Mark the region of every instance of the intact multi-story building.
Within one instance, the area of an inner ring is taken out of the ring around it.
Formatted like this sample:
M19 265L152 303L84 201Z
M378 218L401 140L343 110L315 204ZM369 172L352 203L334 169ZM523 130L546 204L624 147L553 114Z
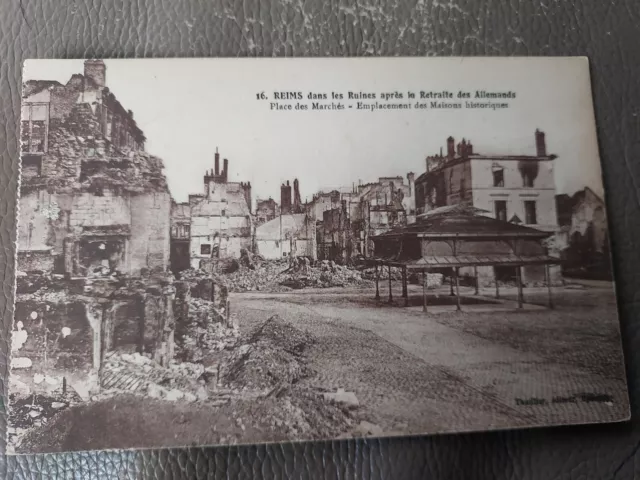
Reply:
M547 152L545 133L539 130L535 130L535 154L507 155L487 154L476 152L472 143L464 139L457 144L452 136L447 139L446 154L441 153L426 158L426 171L415 180L416 208L418 215L440 207L455 205L466 205L478 208L480 214L508 222L524 225L556 234L559 230L556 208L556 188L554 176L554 160L558 157ZM481 267L478 273L481 277L510 279L515 276L515 270ZM544 267L528 266L523 268L524 282L535 282L544 280ZM559 255L554 249L555 235L548 242L550 254ZM559 277L559 269L553 267L553 275Z
M556 190L553 167L556 156L547 153L545 134L537 129L535 135L536 155L495 155L476 152L471 142L464 139L456 145L453 137L448 137L446 155L442 154L426 157L426 171L415 180L417 214L420 214L438 207L461 204L469 205L484 211L489 215L501 220L533 226L542 230L555 231L558 226L555 200Z

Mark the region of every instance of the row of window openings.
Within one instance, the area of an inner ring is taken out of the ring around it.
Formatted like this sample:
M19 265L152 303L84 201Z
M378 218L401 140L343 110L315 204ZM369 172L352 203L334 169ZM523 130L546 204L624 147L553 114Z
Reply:
M45 153L47 148L48 126L48 105L44 104L34 104L32 105L23 105L22 110L22 142L21 151L25 153ZM115 119L111 121L106 120L102 125L102 130L106 137L110 139L119 146L140 147L125 127L114 116L108 113L106 118L110 117ZM88 156L93 156L95 152L94 148L86 152Z
M211 244L201 244L200 247L200 254L203 255L211 255L212 251L212 247ZM283 252L282 255L284 257L288 256L288 252ZM278 242L276 242L276 247L279 247Z
M524 203L524 210L525 216L524 223L530 225L537 224L537 216L536 201L526 200ZM503 221L508 221L507 214L507 202L504 200L496 200L495 203L495 215L496 219Z
M504 174L504 169L493 170L493 187L505 187ZM535 177L532 175L523 172L522 177L523 183L523 187L534 187L534 183Z

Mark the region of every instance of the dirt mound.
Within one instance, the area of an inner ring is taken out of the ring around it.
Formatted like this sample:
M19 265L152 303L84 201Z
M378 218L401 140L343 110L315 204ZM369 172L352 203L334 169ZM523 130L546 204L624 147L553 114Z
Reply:
M252 408L249 415L243 415L244 412L238 412L245 420L250 418L258 429L276 432L280 439L297 439L301 440L337 438L351 429L356 422L348 411L336 405L327 403L315 392L296 386L277 396L271 396L263 399Z
M59 392L53 392L49 395L35 394L20 398L15 395L10 395L10 401L9 408L10 414L8 418L7 437L9 446L19 445L23 437L32 429L47 425L57 415L66 409L71 405L79 403L81 400L72 390L68 390L66 394Z
M315 373L306 364L305 351L307 347L314 343L314 339L309 333L301 331L283 321L277 316L273 316L255 330L241 340L221 371L221 382L234 388L271 389L292 384Z

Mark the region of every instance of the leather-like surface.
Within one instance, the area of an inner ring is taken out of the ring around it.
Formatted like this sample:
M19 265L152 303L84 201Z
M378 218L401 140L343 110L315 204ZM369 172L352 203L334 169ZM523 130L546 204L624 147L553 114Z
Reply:
M0 5L0 219L0 310L3 321L0 331L0 377L6 378L6 352L12 314L16 193L18 177L18 124L22 60L28 58L84 57L410 55L586 55L590 58L617 281L617 287L634 418L638 413L640 374L640 305L638 295L640 291L640 84L640 4L635 0L490 0L412 0L386 5L378 0L315 0L276 2L265 0L139 0L128 4L118 0L1 0ZM527 478L632 478L639 465L640 428L634 422L625 425L578 427L399 439L157 451L84 453L0 458L1 478L148 476L154 478L194 477L233 478ZM5 433L6 417L0 414L0 432Z

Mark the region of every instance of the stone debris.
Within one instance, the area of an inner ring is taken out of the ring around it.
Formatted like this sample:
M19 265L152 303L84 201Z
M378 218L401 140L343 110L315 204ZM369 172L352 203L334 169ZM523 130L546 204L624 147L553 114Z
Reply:
M279 284L295 289L308 288L321 288L368 285L372 282L363 279L361 272L351 267L340 265L332 261L325 260L318 262L315 266L311 266L309 262L305 262L306 259L299 259L293 262L285 277Z
M442 286L444 279L443 273L426 273L427 288L436 288ZM408 272L408 282L412 284L422 285L422 272ZM368 267L362 271L362 277L368 280L376 281L376 269L373 267ZM378 281L389 280L389 268L381 266L382 267L378 267ZM402 269L398 267L391 267L391 279L394 281L402 281Z
M307 365L305 350L314 343L314 339L309 333L299 330L285 322L277 316L273 316L245 337L240 340L238 347L232 351L230 356L221 367L220 380L224 385L253 389L272 389L280 385L290 385L314 373Z
M9 382L9 392L14 393L20 396L26 396L31 394L31 390L28 384L18 379L21 377L11 372Z
M288 387L279 394L261 398L254 402L243 401L233 404L231 415L234 421L241 429L253 427L259 430L269 430L275 433L275 438L283 440L292 438L321 439L335 438L352 429L354 422L351 412L335 404L324 402L315 392L300 386L294 385Z
M169 401L203 402L209 400L216 404L228 403L233 395L231 391L217 388L218 374L218 366L214 365L206 367L201 364L186 362L172 362L165 368L146 356L138 353L130 354L119 354L112 351L107 357L102 369L101 384L103 388L103 394L95 396L92 400L99 400L118 393L128 393L144 395L157 399ZM212 385L214 389L208 390L204 385Z
M226 313L224 309L216 308L213 302L191 297L188 301L188 317L186 322L180 322L176 329L176 359L186 362L201 362L207 354L227 349L235 345L239 335L239 331L237 325L230 327L222 323Z
M375 424L365 421L361 421L359 425L355 428L353 434L363 436L381 436L383 433L383 429L379 426Z
M402 280L402 269L398 267L391 267L391 269L383 266L378 268L378 273L377 273L379 280L388 280L389 276L389 269L391 272L391 276L392 280ZM376 277L376 271L375 267L368 267L363 270L362 275L364 278L375 281Z
M16 392L12 389L10 394L9 403L9 407L10 415L8 416L9 422L7 430L8 443L15 446L19 444L21 439L34 427L39 427L46 424L57 414L72 405L77 403L81 400L70 391L63 395L60 391L47 395L36 394L26 395Z
M351 266L339 265L332 261L324 260L312 264L311 260L305 257L293 257L288 260L274 260L266 261L260 256L246 252L239 260L239 268L230 271L221 260L221 266L214 276L215 282L225 286L232 292L259 291L280 292L294 289L357 286L368 286L372 284L371 279L364 278L361 271ZM206 278L210 274L202 270L188 270L180 273L180 277L189 281L200 278Z
M31 368L32 366L32 361L30 358L24 357L16 357L11 359L11 363L10 365L12 369L24 369Z
M325 401L332 402L343 405L347 408L352 409L358 408L360 404L355 394L355 393L346 391L340 387L335 393L324 393L323 397Z

